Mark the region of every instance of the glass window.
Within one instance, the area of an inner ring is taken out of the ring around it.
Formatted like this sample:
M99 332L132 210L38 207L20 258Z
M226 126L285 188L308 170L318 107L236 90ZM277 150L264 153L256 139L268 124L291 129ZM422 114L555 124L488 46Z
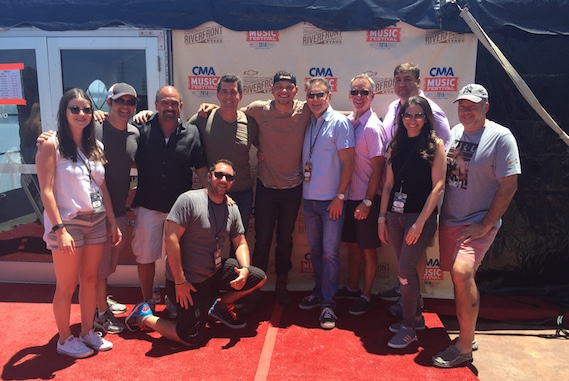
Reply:
M61 50L61 56L63 87L63 92L75 87L81 88L89 92L96 109L107 111L106 98L102 95L107 93L109 87L118 82L125 82L133 86L137 92L139 100L136 111L148 109L148 103L145 50L77 50Z

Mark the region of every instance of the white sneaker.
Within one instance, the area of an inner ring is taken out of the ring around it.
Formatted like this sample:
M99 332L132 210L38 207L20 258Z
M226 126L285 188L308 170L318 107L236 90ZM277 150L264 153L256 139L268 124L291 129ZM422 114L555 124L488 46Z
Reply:
M111 342L104 339L99 332L95 332L92 328L87 335L82 337L80 335L80 340L86 345L98 351L105 351L109 350L113 348L113 344Z
M72 335L67 338L63 344L60 343L58 339L57 344L57 352L60 354L66 355L73 358L84 358L93 355L94 351L90 348L85 345L82 341Z
M123 304L119 303L112 299L112 295L108 295L106 299L107 301L107 306L110 311L114 314L119 314L126 313L127 309L127 307Z

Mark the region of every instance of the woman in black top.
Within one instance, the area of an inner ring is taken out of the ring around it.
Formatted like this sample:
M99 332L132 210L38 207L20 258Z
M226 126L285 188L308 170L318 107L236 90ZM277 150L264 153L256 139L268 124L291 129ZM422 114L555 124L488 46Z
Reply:
M414 96L409 98L401 108L398 118L398 127L389 148L387 159L386 181L383 190L378 229L379 238L387 245L389 235L399 260L398 274L401 290L403 322L390 325L390 330L396 333L387 345L393 348L404 348L416 340L416 330L425 329L420 303L420 285L417 270L418 261L432 239L436 230L437 222L437 204L443 192L446 167L444 144L434 130L434 120L431 108L427 100L420 96Z

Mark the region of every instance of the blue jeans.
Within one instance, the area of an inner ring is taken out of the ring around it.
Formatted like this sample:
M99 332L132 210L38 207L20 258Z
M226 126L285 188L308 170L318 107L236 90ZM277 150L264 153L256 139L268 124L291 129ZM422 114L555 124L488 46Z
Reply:
M341 240L345 211L345 204L341 216L335 220L329 217L329 212L327 209L332 200L322 201L303 199L303 211L304 211L307 240L311 250L311 259L314 272L315 286L313 290L313 295L322 299L321 308L328 306L334 309L336 304L333 298L338 290L340 274L340 262L339 251Z
M423 254L434 236L437 226L437 222L436 213L432 213L425 223L421 235L415 244L409 245L405 242L405 238L409 230L417 219L419 213L408 213L402 214L391 212L387 212L387 223L389 238L396 252L399 261L398 278L399 276L402 302L402 310L403 324L412 327L416 316L421 316L420 296L420 283L417 271L417 265L420 258Z
M266 272L267 271L273 234L276 226L275 270L277 274L287 274L292 267L291 256L293 245L292 235L302 198L302 183L294 188L284 189L273 189L265 187L259 178L257 182L255 201L255 227L256 239L255 246L252 258L252 264Z
M235 202L239 208L240 213L242 222L245 230L244 235L247 236L247 234L253 203L253 189L251 188L242 191L232 192L227 193ZM235 249L232 243L230 245L230 257L235 259Z

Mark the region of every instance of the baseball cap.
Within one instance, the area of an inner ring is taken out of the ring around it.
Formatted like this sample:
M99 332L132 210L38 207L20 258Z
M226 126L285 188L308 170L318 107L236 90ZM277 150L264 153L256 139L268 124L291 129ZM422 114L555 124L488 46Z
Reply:
M294 85L296 86L296 79L294 75L290 72L283 70L276 73L273 80L273 84L275 84L280 81L286 81L290 82Z
M468 84L461 89L458 96L454 102L456 102L462 99L470 100L471 101L477 103L481 102L483 99L488 101L488 93L486 89L482 86L478 84Z
M138 101L136 90L130 85L125 83L115 83L109 89L107 98L110 98L114 100L121 97L125 95L131 95L135 97Z

